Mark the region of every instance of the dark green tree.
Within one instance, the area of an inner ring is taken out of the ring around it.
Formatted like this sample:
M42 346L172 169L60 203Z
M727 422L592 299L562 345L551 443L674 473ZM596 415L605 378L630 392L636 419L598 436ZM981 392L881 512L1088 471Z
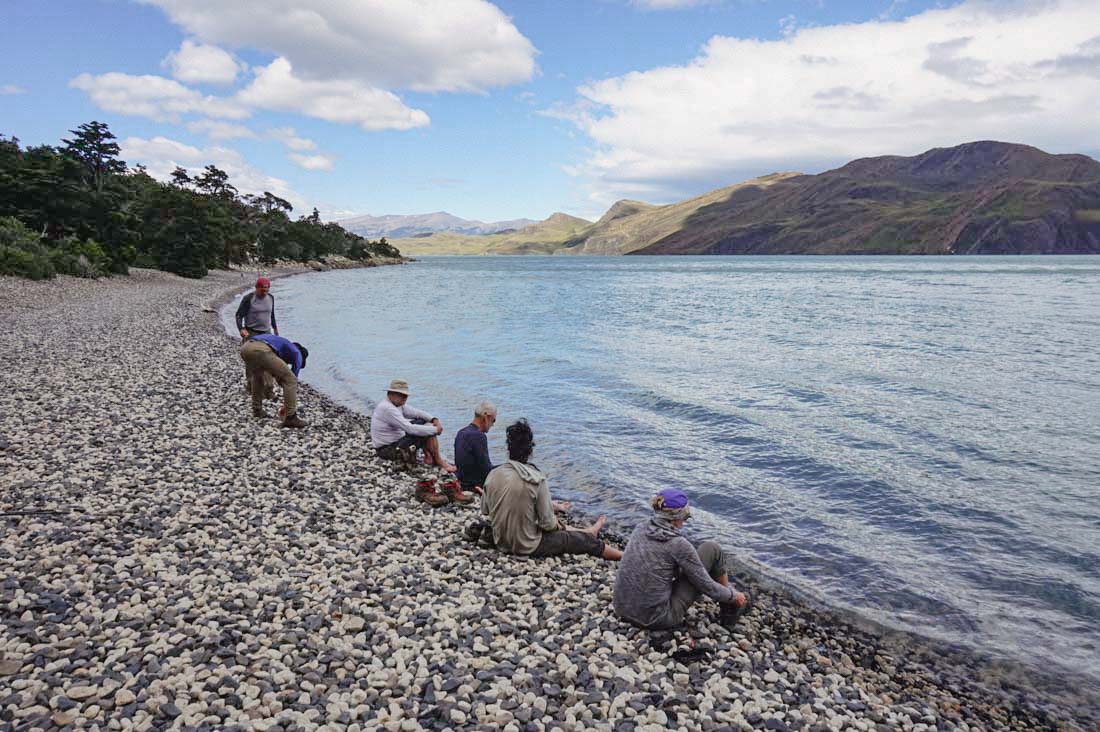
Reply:
M69 130L74 135L73 139L63 139L65 146L64 150L83 165L87 172L89 183L97 193L101 191L107 176L114 174L123 174L126 170L125 162L118 159L120 148L115 141L116 137L109 129L107 124L96 121L82 124L75 130Z

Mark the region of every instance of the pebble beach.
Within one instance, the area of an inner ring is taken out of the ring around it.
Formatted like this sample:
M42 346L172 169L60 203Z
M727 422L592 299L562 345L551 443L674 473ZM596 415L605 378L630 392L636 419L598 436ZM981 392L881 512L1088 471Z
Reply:
M0 384L0 729L509 730L966 730L1093 729L1100 725L1096 702L1078 683L877 629L803 601L781 588L734 568L735 583L754 598L753 608L731 633L715 623L716 605L697 602L683 631L655 635L628 626L610 611L615 565L586 556L537 560L502 555L466 542L461 531L478 513L470 507L429 508L413 499L416 478L374 458L367 417L343 408L304 384L299 395L306 430L279 430L276 419L252 419L236 345L218 321L217 306L252 283L240 272L218 272L198 281L136 269L128 278L35 282L0 277L0 341L7 356ZM447 425L442 442L446 449L460 425ZM308 334L283 333L308 345Z

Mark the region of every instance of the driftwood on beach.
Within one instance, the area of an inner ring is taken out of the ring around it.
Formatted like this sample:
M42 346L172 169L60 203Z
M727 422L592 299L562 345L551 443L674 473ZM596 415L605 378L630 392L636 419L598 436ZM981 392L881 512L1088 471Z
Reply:
M412 499L414 480L378 462L369 446L367 421L304 386L301 399L310 427L294 433L250 418L235 346L208 307L242 287L239 274L219 272L197 282L139 269L129 278L34 283L0 277L0 336L8 354L0 391L0 729L183 727L277 729L593 729L1040 729L1091 725L1087 703L1045 688L1023 687L964 653L885 639L743 578L756 598L755 608L731 634L712 622L713 606L694 607L685 631L658 640L619 621L609 609L614 567L586 556L537 561L495 554L460 539L470 509L430 510Z

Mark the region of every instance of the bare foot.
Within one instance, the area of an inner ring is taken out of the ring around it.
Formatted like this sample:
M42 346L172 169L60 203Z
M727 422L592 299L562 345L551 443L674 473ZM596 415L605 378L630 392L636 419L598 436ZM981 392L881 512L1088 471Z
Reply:
M602 529L606 522L606 516L601 515L601 516L597 518L594 524L586 530L594 536Z
M457 466L452 464L447 463L444 461L442 466L447 472L452 473L457 473Z

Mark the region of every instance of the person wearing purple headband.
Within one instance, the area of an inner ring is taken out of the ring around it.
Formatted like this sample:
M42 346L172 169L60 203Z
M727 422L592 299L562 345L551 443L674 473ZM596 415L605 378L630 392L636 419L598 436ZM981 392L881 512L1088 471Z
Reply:
M668 629L682 625L690 606L703 594L720 603L719 622L728 629L734 626L747 605L747 597L730 586L724 551L715 541L705 541L696 548L680 532L690 513L688 497L678 489L664 489L650 501L655 515L634 530L624 551L615 582L613 604L616 614L633 624L646 629Z

